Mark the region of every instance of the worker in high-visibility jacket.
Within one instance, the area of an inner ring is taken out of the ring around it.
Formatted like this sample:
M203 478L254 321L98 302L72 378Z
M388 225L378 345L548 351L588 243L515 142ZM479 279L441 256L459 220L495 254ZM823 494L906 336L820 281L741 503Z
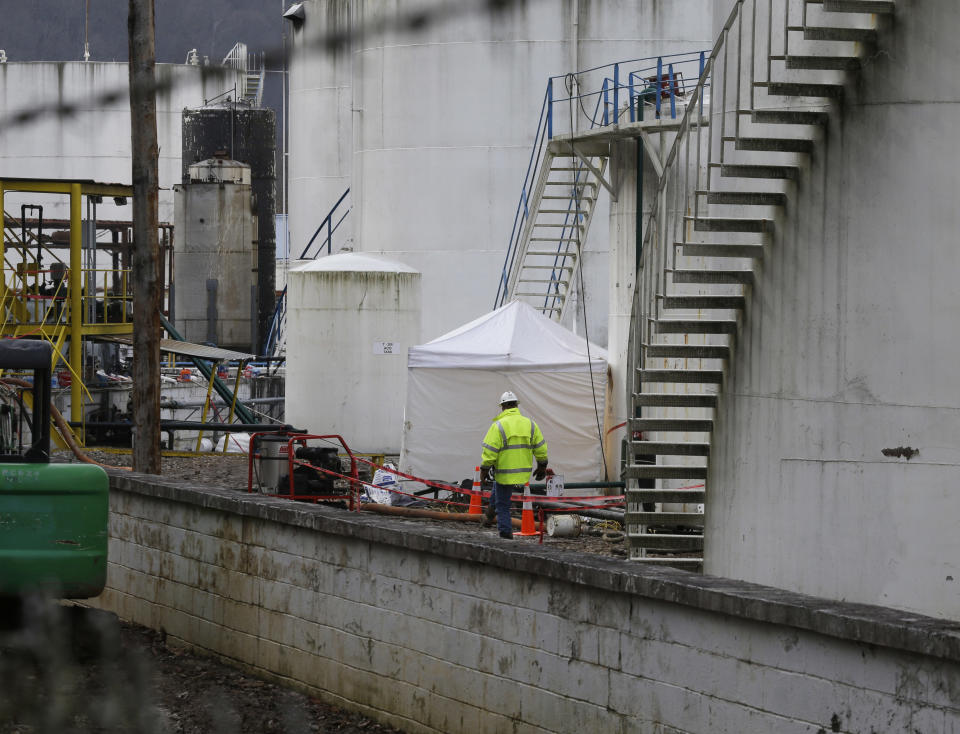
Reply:
M484 526L492 525L494 512L496 513L499 533L502 538L512 538L512 527L510 511L510 498L513 493L522 493L532 473L537 480L543 480L547 473L548 453L547 443L536 423L519 412L517 395L510 391L505 391L500 398L500 412L487 432L482 445L481 471L482 487L491 489L490 499L484 514ZM536 459L536 470L532 463Z

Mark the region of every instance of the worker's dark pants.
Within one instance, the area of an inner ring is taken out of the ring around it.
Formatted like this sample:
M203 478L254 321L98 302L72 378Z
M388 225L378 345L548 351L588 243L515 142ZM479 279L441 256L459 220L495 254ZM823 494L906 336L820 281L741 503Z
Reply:
M511 485L495 483L491 499L495 499L495 504L497 515L498 530L501 532L512 533L513 529L511 519L511 495L515 493L518 494L523 494L524 485Z

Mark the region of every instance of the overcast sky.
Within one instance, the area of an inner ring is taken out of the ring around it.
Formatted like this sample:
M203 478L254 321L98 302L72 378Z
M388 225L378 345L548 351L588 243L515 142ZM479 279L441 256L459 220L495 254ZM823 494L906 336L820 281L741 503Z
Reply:
M252 52L278 48L282 43L283 23L281 19L283 0L156 0L156 44L158 61L182 63L193 48L219 62L238 40L245 42ZM88 0L0 0L0 48L5 50L9 61L61 60L82 60L84 51L85 13ZM90 0L89 37L91 61L125 61L127 57L127 0Z

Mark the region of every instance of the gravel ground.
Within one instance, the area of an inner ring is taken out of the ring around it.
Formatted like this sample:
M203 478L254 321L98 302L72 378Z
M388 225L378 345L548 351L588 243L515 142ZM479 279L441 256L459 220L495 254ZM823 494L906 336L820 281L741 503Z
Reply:
M119 622L113 614L71 606L61 606L49 600L33 599L27 601L26 624L15 623L7 613L0 638L0 734L335 734L399 734L399 730L376 723L361 715L343 711L313 698L244 673L213 658L169 647L161 634L148 629Z

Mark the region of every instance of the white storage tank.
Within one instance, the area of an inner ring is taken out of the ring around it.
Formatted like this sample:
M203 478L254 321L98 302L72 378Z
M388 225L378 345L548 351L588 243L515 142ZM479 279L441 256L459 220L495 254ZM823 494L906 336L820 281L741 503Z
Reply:
M185 340L200 343L213 343L220 347L251 351L254 347L255 295L257 268L256 223L252 203L250 166L237 161L222 159L209 159L189 167L188 182L175 186L175 238L173 310L175 323Z
M644 3L576 0L516 4L500 15L489 13L482 2L432 20L414 33L395 20L410 11L408 3L308 0L300 4L301 17L291 20L293 44L290 72L290 228L293 251L299 252L348 184L353 206L348 222L358 251L383 253L415 267L423 273L423 337L429 340L492 309L549 76L619 61L710 48L711 0L648 0ZM606 253L608 198L602 195L594 218L584 260L590 340L606 344L608 270ZM336 53L317 52L321 36L362 27L379 29ZM578 106L558 103L554 114L584 123ZM584 85L598 90L603 71L583 76ZM409 5L434 10L444 3L432 0ZM592 113L595 97L583 102ZM555 98L567 97L557 88Z
M399 454L406 392L407 349L421 342L421 275L415 269L377 254L343 253L294 266L288 273L286 422L315 434L341 434L353 451L393 454Z
M14 60L0 65L0 97L5 117L40 106L67 102L76 103L76 112L70 116L44 115L26 125L6 126L0 136L0 167L5 177L68 179L129 183L131 175L131 152L129 87L129 68L126 62L18 62ZM222 74L206 74L203 67L186 64L156 64L156 76L162 87L157 96L157 117L159 156L159 220L170 223L174 215L172 186L182 181L181 160L181 116L185 107L196 107L245 83L242 74L234 69L224 69ZM116 208L111 198L105 198L98 210L99 218L105 220L130 220L130 206ZM65 197L50 197L50 204L44 203L44 218L69 218L69 206ZM8 212L18 211L23 195L7 197L5 204ZM101 99L107 92L123 92L108 104Z

